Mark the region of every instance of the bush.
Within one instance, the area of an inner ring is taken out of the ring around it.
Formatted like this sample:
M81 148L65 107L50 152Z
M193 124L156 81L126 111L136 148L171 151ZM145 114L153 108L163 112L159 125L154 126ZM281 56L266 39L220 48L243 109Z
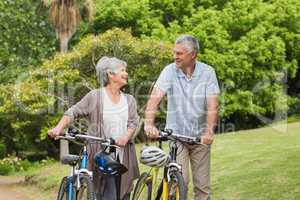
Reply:
M7 175L11 173L16 172L28 170L31 164L28 160L21 160L20 158L16 157L7 157L1 160L0 161L0 175Z
M4 144L0 142L0 159L4 158L5 156L5 145Z
M10 165L6 163L0 161L0 175L8 175L12 170Z

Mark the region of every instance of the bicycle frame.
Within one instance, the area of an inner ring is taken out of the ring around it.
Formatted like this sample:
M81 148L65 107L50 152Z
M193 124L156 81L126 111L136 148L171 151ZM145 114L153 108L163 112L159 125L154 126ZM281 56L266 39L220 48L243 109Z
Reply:
M79 190L80 186L80 174L88 175L92 180L93 173L87 169L88 163L87 143L88 142L84 142L83 145L83 150L80 156L80 160L79 161L76 165L72 166L71 171L69 176L67 176L66 194L67 200L75 200L76 196L76 191ZM66 136L59 136L59 139L62 139L72 141L75 143L77 143L74 136L68 135L68 132L66 132Z
M156 167L152 167L148 173L148 178L151 179L151 200L168 200L170 193L170 189L177 193L172 194L176 196L176 200L182 197L182 190L183 190L182 186L174 185L177 188L174 190L172 190L173 187L169 185L172 180L174 180L174 174L176 178L181 173L181 165L176 162L178 147L177 141L182 142L187 142L190 144L201 144L201 138L173 134L172 135L170 131L166 132L162 131L161 130L160 135L158 142L159 142L158 148L162 149L162 141L172 141L169 145L169 158L170 158L168 162L163 169L163 177L158 187L158 175L160 169ZM181 182L182 184L183 179L180 175ZM181 187L180 192L177 187Z
M76 185L76 190L79 189L80 185L80 174L87 174L92 178L93 173L87 169L88 161L88 156L86 144L85 144L83 148L83 151L81 156L80 163L76 166L72 167L72 169L70 175L71 176L68 176L67 188L68 186L67 193L67 200L75 200L74 190L73 190ZM76 177L76 183L73 179L75 175ZM79 166L79 170L75 168Z
M170 160L167 166L164 167L164 172L162 181L159 185L158 182L158 178L159 170L161 169L154 167L156 168L151 168L150 173L152 178L152 182L151 199L152 200L157 199L155 200L159 199L160 196L155 196L158 194L156 194L159 188L159 186L162 186L162 195L161 193L162 200L167 200L168 198L168 188L169 172L171 170L177 170L181 172L181 167L180 165L176 163L177 151L178 147L174 142L171 146L170 151ZM162 148L162 141L159 141L159 148ZM177 194L175 195L180 195L178 194Z
M76 130L69 129L65 135L56 137L59 139L64 139L83 146L83 151L79 154L80 157L72 155L66 155L65 159L62 164L67 164L72 166L70 175L64 178L67 181L60 184L64 187L63 195L65 194L67 200L75 200L77 197L77 193L81 188L81 181L88 178L88 181L91 186L91 181L93 178L93 172L88 170L88 164L89 158L87 150L87 146L93 141L93 143L98 143L102 145L106 148L109 147L110 152L114 153L116 158L116 151L115 149L120 147L115 145L115 141L111 138L107 139L78 133ZM116 195L118 200L120 197L120 187L121 177L119 174L116 178L116 185L118 185L117 193ZM91 198L95 198L93 194Z

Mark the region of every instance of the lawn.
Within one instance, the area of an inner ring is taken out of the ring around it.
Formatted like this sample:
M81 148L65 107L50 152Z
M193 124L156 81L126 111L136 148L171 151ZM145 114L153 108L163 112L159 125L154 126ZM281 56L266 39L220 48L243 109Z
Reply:
M300 200L300 123L293 123L288 125L287 129L282 132L275 128L269 127L220 135L217 136L212 148L212 169L211 173L212 181L212 199L219 200L282 200ZM30 175L29 184L24 188L38 199L50 200L55 199L55 194L60 181L60 177L69 173L69 168L58 163L51 163L42 168L32 170L26 174ZM192 192L192 185L190 185L189 195L189 199L193 199ZM147 169L143 166L141 166L141 172ZM138 152L142 145L142 143L137 146ZM37 192L39 187L42 192Z

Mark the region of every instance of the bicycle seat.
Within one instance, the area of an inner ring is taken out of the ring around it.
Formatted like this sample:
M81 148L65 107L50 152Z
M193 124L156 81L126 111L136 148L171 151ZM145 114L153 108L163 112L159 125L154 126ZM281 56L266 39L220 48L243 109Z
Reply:
M80 156L76 155L69 154L64 156L61 158L61 163L63 164L72 165L70 166L75 166L78 162L80 160Z
M111 175L116 176L124 174L127 170L127 168L122 164L114 159L106 152L101 151L103 152L98 152L94 157L94 162L101 173L105 175Z

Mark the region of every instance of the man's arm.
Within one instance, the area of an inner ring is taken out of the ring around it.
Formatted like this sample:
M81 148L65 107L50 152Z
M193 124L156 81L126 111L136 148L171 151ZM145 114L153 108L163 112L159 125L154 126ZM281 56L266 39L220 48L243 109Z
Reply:
M207 145L212 144L214 136L214 129L216 125L218 118L218 112L219 104L218 99L219 95L215 94L217 95L212 95L207 97L207 107L206 126L206 131L203 137L202 138L202 143L207 144Z
M157 87L154 87L154 88L147 103L147 105L145 113L145 126L144 128L148 136L153 138L157 137L159 133L154 124L155 120L155 115L158 108L158 106L165 94L162 90Z

